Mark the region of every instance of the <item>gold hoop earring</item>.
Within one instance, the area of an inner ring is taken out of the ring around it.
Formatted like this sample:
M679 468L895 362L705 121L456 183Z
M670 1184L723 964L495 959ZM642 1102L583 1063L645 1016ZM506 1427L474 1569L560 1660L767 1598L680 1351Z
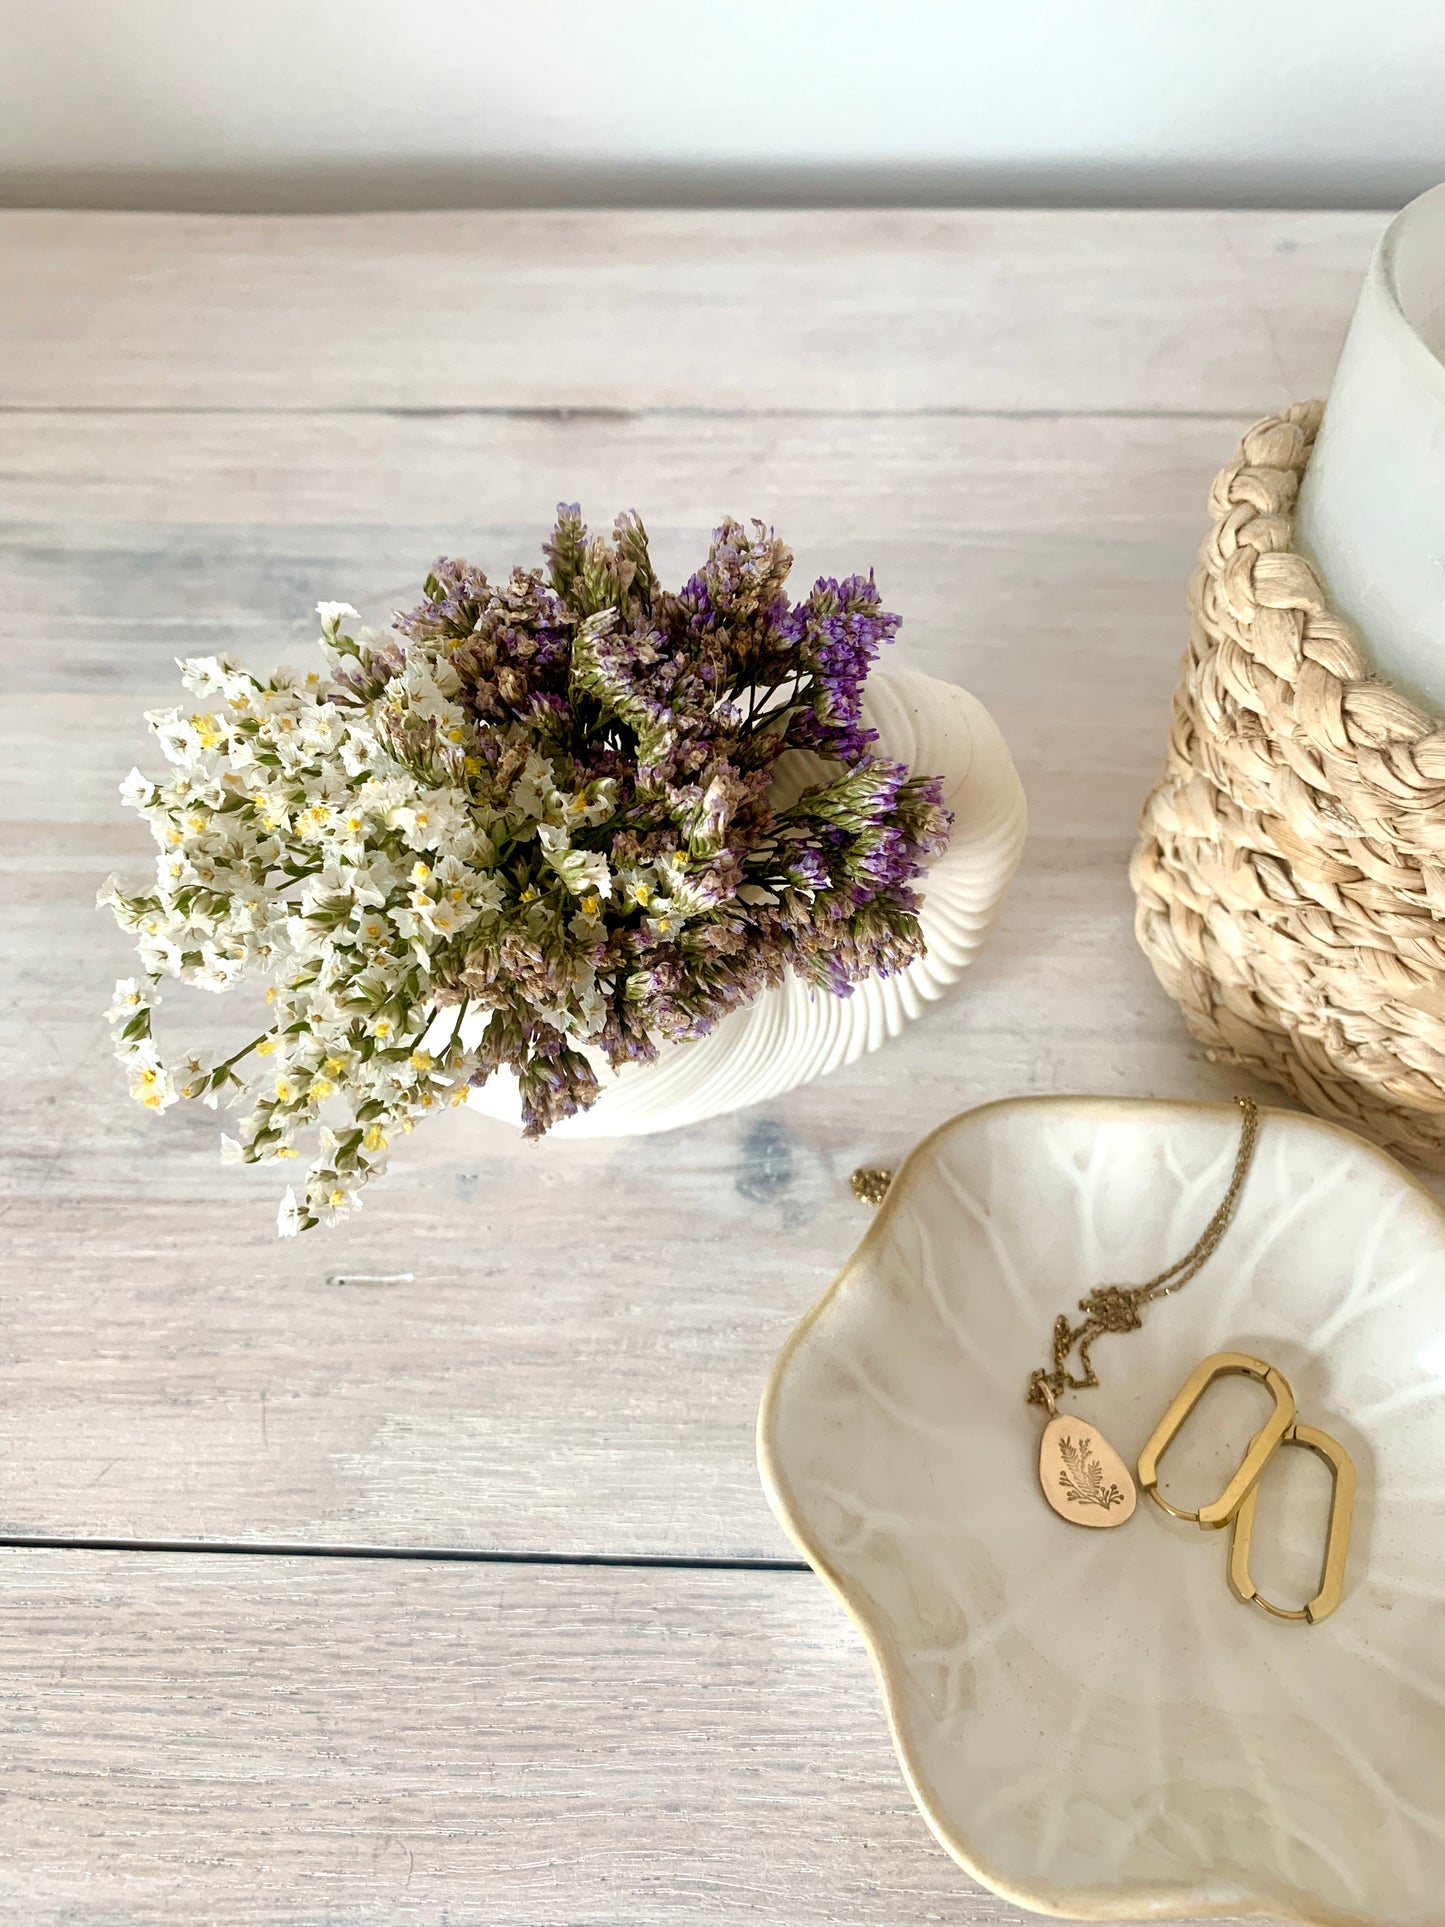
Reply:
M1331 1614L1341 1602L1351 1530L1356 1477L1353 1461L1337 1440L1317 1428L1296 1423L1282 1436L1281 1445L1297 1445L1315 1453L1331 1468L1332 1496L1319 1588L1313 1598L1300 1609L1280 1607L1260 1593L1250 1574L1250 1558L1258 1495L1258 1484L1251 1488L1233 1516L1227 1580L1236 1598L1279 1619L1316 1624Z
M1138 1457L1138 1484L1171 1517L1200 1525L1204 1529L1220 1529L1229 1522L1256 1483L1266 1463L1295 1420L1294 1393L1281 1373L1264 1361L1242 1352L1224 1351L1207 1357L1189 1376L1164 1413ZM1247 1376L1263 1384L1275 1400L1272 1413L1252 1439L1237 1470L1216 1499L1194 1511L1174 1505L1157 1490L1159 1461L1204 1393L1217 1378L1231 1375Z

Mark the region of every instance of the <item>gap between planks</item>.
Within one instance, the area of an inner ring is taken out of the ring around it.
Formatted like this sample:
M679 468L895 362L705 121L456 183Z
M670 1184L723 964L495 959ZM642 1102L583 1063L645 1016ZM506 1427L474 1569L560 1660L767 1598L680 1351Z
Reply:
M230 1556L451 1563L522 1567L800 1573L812 1570L805 1561L776 1558L693 1555L580 1553L382 1545L231 1541L197 1539L0 1533L0 1549L94 1552L128 1552L181 1556Z
M993 421L1125 421L1238 422L1242 417L1239 409L1091 408L1036 407L1002 408L938 405L890 408L844 407L768 407L688 405L645 407L500 404L494 405L213 405L0 403L0 415L90 417L127 416L194 418L225 417L275 417L309 419L346 417L442 420L453 418L542 420L563 423L593 421L620 423L654 420L875 420L880 421L946 419Z

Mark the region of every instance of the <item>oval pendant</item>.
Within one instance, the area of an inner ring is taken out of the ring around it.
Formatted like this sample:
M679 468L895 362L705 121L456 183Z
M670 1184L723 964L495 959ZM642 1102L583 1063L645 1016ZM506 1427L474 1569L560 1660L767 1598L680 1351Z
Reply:
M1134 1481L1123 1461L1096 1426L1060 1411L1047 1423L1040 1442L1039 1477L1044 1496L1054 1511L1068 1522L1089 1528L1107 1528L1124 1524L1134 1513L1137 1495Z

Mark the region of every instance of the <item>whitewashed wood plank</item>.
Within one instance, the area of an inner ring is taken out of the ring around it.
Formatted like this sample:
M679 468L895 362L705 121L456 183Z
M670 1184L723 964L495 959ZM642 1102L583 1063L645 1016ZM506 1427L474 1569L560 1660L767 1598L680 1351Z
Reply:
M1382 217L1366 213L940 211L450 213L321 217L242 217L25 211L0 215L0 405L79 407L699 409L1215 411L1256 414L1325 387Z
M100 550L131 543L144 523L165 524L158 537L196 568L205 562L208 525L361 528L415 575L443 535L472 549L479 537L505 547L475 557L493 567L534 553L557 499L580 500L590 519L605 526L617 507L636 506L676 567L691 566L691 543L725 513L778 519L799 554L799 573L901 530L912 540L962 545L983 536L1119 536L1127 527L1147 540L1163 525L1199 521L1210 480L1250 419L1162 418L903 416L706 416L681 422L665 414L290 414L45 410L9 413L0 440L0 522L79 525ZM90 618L100 615L82 575L69 586L64 607ZM195 526L188 552L176 531Z
M1030 1917L972 1884L935 1843L902 1786L861 1645L811 1574L573 1572L308 1560L0 1553L0 1728L7 1796L0 1808L0 1888L8 1917L41 1927L81 1921L113 1927L260 1927L360 1927L361 1922L486 1923L488 1927L705 1927L735 1921L790 1927L1020 1927Z
M0 1110L0 1231L9 1356L0 1445L8 1473L0 1521L12 1529L736 1555L786 1553L756 1486L751 1441L756 1400L772 1354L862 1230L844 1181L853 1164L890 1159L957 1108L1014 1092L1070 1089L1224 1096L1232 1080L1202 1064L1133 944L1124 867L1140 800L1158 765L1201 497L1218 456L1218 424L919 422L790 425L651 423L573 423L557 462L606 502L639 501L673 570L685 567L721 506L760 512L799 537L799 573L869 562L906 620L900 660L968 682L1000 715L1031 796L1034 834L998 931L960 991L880 1056L757 1113L630 1145L519 1145L497 1125L452 1115L418 1133L356 1223L281 1246L271 1236L275 1175L220 1170L209 1113L147 1118L125 1100L98 1015L128 952L91 904L96 878L146 848L113 789L144 747L139 710L172 695L179 651L230 646L257 659L308 634L315 597L342 593L381 614L438 549L458 542L491 567L533 551L542 525L508 526L508 472L532 472L553 425L481 422L464 455L477 523L408 523L407 501L452 446L446 423L369 423L362 483L338 482L340 515L366 508L374 523L317 521L329 448L257 428L259 455L241 500L268 521L228 526L212 420L135 423L153 511L173 523L116 523L110 482L77 483L74 519L0 530L0 624L12 697L0 715L0 937L8 998L0 1018L0 1071L23 1099ZM30 474L12 447L0 516L24 511ZM330 1286L332 1274L405 1281Z

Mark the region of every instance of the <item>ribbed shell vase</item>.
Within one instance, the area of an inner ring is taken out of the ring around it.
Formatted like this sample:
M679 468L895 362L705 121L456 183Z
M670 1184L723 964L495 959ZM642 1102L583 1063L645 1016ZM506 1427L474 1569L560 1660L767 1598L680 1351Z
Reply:
M957 981L985 939L1019 859L1027 827L1023 790L1001 733L984 706L964 689L914 672L875 673L868 682L863 716L878 735L877 753L904 762L917 773L942 776L944 801L955 818L949 844L932 861L920 886L926 952L902 973L868 979L845 998L816 992L792 977L728 1016L705 1038L667 1048L656 1061L611 1072L597 1059L604 1090L592 1108L553 1128L551 1136L631 1136L663 1131L763 1102L847 1065L896 1036ZM487 1115L520 1127L520 1107L515 1078L501 1073L470 1095L470 1104ZM782 805L823 774L822 764L808 752L794 751L780 759L773 794Z

